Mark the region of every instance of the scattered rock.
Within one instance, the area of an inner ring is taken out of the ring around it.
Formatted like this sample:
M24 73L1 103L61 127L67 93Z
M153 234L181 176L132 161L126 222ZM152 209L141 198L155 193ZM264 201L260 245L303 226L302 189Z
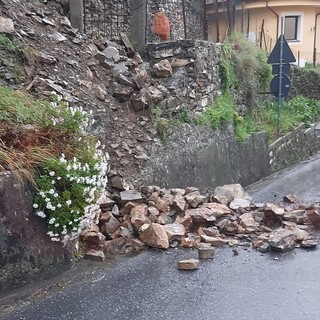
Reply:
M178 224L179 224L183 225L186 231L190 231L191 228L193 224L192 218L190 214L186 213L182 217L178 215L175 220L174 222Z
M317 209L314 208L309 211L308 210L307 216L309 220L312 224L314 227L319 228L320 228L320 215Z
M214 197L220 197L222 196L226 198L229 204L233 199L243 199L245 198L245 194L244 190L240 184L231 184L229 185L225 185L215 188L214 193Z
M252 213L251 212L247 212L239 217L240 221L240 225L244 228L245 228L247 232L252 233L250 232L254 232L258 230L258 225L254 218Z
M133 207L130 213L130 217L131 223L137 231L138 231L141 226L145 224L149 224L152 222L148 219L147 214L147 206L143 204L141 205L140 205Z
M111 214L109 219L103 226L104 233L107 234L111 235L113 233L120 227L120 222Z
M111 183L112 187L117 189L121 191L124 191L129 189L129 186L123 177L118 176L114 176L116 177L111 178Z
M103 247L105 241L105 237L102 233L93 231L89 231L81 234L81 238L85 243L87 248L90 249L99 249Z
M121 237L120 238L112 239L114 240L105 241L104 248L104 252L107 254L112 255L121 254L125 253L125 249L127 244L127 240L125 238Z
M207 248L203 247L201 248L202 247L198 248L198 251L199 259L213 259L214 253L214 249L213 247L209 247Z
M165 60L161 60L158 64L157 62L153 67L153 71L154 75L158 78L162 78L171 77L172 75L172 68L170 63L167 59L163 59Z
M84 256L85 259L88 259L96 261L104 261L105 259L105 254L102 252L104 251L91 249L85 253Z
M319 240L317 239L308 239L301 241L301 247L306 248L313 248L317 246L318 246L319 242Z
M186 214L190 216L191 216L193 223L196 224L205 226L209 226L207 225L216 221L216 219L215 215L213 211L207 208L198 208L196 209L190 209L186 210Z
M15 29L14 26L13 20L9 18L5 18L0 16L0 32L3 33L13 33Z
M176 240L181 240L185 235L186 231L183 225L181 224L173 223L171 224L167 224L164 226L168 236L169 241Z
M229 215L231 212L230 207L229 209L226 205L218 203L206 203L202 206L201 207L210 209L214 214L215 217L218 218L219 218L223 216Z
M120 192L120 197L122 202L127 202L132 201L139 202L143 200L142 193L136 190L127 190L125 191Z
M181 270L194 270L198 269L199 265L199 260L193 259L190 259L186 260L182 260L178 262L178 269Z
M268 252L270 248L269 244L265 242L261 244L257 249L259 252L264 253Z
M275 250L286 251L294 249L296 244L297 237L295 233L293 231L284 229L277 229L270 234L268 243L271 248Z
M250 206L250 200L244 199L234 198L236 199L233 199L230 203L229 207L234 210L236 210L240 208L249 208Z
M206 197L201 195L199 191L193 191L193 192L186 194L185 199L190 206L190 207L195 208L199 207L198 206L206 201Z
M214 246L222 246L226 244L228 242L219 237L212 237L205 235L201 235L201 240L205 242L205 243L209 243Z
M297 202L297 197L295 195L291 194L284 196L283 201L287 203L293 203Z
M140 234L140 240L147 245L151 247L163 249L167 249L169 246L169 241L167 233L165 227L159 224L155 223L151 223L144 228L139 232Z
M284 213L283 220L284 220L292 222L299 224L304 224L307 220L307 214L306 210L293 210L295 211L286 212Z

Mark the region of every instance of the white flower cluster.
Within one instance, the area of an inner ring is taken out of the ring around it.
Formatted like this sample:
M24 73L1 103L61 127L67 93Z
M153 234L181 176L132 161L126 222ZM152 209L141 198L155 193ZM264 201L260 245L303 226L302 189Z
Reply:
M97 199L104 191L107 184L108 160L108 154L101 156L101 151L97 151L99 155L95 165L90 165L87 163L82 164L78 159L67 160L63 153L59 160L59 172L67 172L66 176L61 177L58 173L51 169L48 173L50 179L50 188L37 192L38 198L43 199L32 205L36 210L36 214L42 218L48 218L48 226L49 230L48 234L53 241L61 241L65 242L76 237L86 228L95 223L98 216L99 206L95 204ZM68 185L79 184L83 186L83 194L79 196L84 198L87 204L82 213L73 209L73 204L72 199L67 199L62 195L65 190L61 190L60 180L63 180L64 184ZM68 221L65 223L59 223L59 217L63 215L63 221Z
M71 107L67 101L62 101L62 97L61 95L57 95L55 92L51 92L53 96L57 97L56 98L56 101L51 102L50 105L56 112L56 116L51 118L52 123L53 127L65 121L65 115L63 114L63 110L68 110L70 113L71 118L75 118L75 116L80 116L81 118L81 122L77 125L79 125L79 130L83 132L85 132L89 127L93 125L95 121L92 116L93 112L94 111L90 110L89 113L82 108L84 107L78 106L73 106Z

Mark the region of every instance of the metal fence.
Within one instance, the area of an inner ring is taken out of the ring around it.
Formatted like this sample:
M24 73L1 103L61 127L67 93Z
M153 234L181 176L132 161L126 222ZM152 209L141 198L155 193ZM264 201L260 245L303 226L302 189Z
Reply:
M120 32L126 32L129 30L130 20L130 0L84 0L84 29L85 33L90 34L98 34L104 37L109 39L118 38Z

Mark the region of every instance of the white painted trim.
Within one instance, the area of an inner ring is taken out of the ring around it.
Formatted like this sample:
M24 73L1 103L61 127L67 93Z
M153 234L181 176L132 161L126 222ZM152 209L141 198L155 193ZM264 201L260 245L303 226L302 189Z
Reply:
M303 42L304 24L304 13L302 12L283 12L282 14L281 12L281 17L285 18L287 16L299 16L298 23L297 38L299 38L295 41L296 40L287 40L290 45L301 45ZM281 18L279 22L280 26L279 25L279 30L281 30Z

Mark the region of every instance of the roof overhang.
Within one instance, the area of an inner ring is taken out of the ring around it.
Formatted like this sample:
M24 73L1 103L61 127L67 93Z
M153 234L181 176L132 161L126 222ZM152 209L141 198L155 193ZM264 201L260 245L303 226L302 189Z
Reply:
M294 7L298 6L309 7L320 7L320 0L303 0L303 4L301 0L243 0L238 3L236 9L253 9L264 8L268 6L271 8L282 7ZM207 0L207 12L210 13L215 10L215 0ZM218 6L220 12L226 10L226 6L227 0L217 0Z

